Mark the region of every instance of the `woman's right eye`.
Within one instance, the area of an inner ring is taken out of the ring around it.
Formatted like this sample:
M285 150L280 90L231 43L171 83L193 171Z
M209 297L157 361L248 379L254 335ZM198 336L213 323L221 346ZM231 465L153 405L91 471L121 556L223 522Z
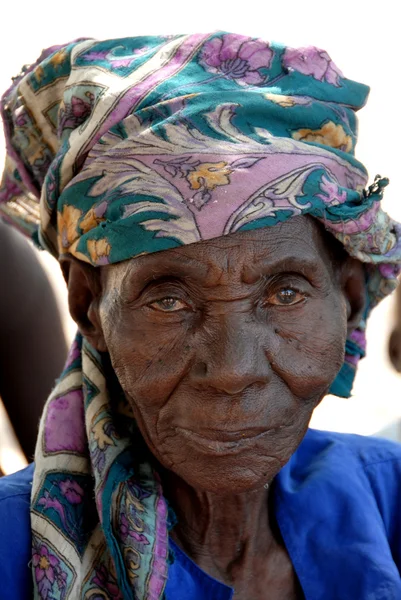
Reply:
M287 286L275 292L268 297L267 302L270 304L284 306L291 306L299 303L305 300L306 296L307 295L294 288Z
M152 309L168 313L175 312L183 310L188 309L188 305L180 299L173 297L164 297L148 305Z

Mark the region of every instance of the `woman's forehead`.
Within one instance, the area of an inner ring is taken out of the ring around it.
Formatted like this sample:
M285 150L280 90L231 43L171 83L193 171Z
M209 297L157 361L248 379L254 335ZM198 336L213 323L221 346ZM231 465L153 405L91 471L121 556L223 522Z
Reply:
M278 270L305 269L321 269L322 273L330 270L331 262L328 236L316 220L305 216L299 216L276 226L227 235L222 237L156 253L146 255L103 268L107 274L107 284L116 287L124 287L138 281L149 281L162 277L194 277L211 285L217 285L225 274L240 274L243 281L250 283L262 274Z

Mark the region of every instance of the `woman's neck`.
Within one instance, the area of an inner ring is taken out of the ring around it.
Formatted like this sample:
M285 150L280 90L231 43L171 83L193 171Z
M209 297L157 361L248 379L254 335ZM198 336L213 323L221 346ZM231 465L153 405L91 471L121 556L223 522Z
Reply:
M211 575L229 584L233 584L237 579L242 579L242 572L251 573L255 566L255 559L267 561L270 552L277 547L277 534L271 526L268 507L269 489L262 488L248 493L228 495L223 496L206 492L197 491L179 478L170 473L162 479L166 495L178 518L178 523L172 532L172 538L198 565Z

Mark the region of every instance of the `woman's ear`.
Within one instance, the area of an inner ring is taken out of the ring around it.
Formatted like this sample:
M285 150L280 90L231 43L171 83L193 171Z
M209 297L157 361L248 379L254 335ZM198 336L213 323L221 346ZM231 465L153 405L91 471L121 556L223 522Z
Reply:
M95 349L101 352L107 350L99 315L98 309L102 290L99 270L90 265L71 257L64 257L61 261L61 267L67 284L68 292L69 310L73 320L77 323L79 330Z
M346 302L347 310L347 321L348 335L357 327L361 320L364 312L366 300L365 271L361 262L348 256L341 268L341 283Z

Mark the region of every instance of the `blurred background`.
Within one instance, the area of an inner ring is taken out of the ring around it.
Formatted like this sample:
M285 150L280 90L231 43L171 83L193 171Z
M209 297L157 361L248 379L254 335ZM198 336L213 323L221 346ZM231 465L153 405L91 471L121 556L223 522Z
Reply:
M19 73L23 65L34 61L45 47L70 41L79 37L107 38L151 34L206 32L221 29L281 42L294 46L313 45L325 49L347 77L371 85L371 94L367 105L360 113L360 133L356 156L368 167L371 182L377 173L390 178L390 186L386 189L384 207L395 218L401 221L401 155L398 144L401 132L398 107L400 94L399 63L400 58L398 5L392 0L382 0L379 5L358 0L332 2L289 0L274 3L258 0L216 2L215 0L177 1L164 2L159 0L143 3L121 0L117 3L87 3L77 0L58 5L51 0L21 1L17 4L9 2L2 9L2 34L0 38L0 92L9 88L11 77ZM391 366L388 356L388 338L395 324L395 301L393 297L385 300L374 312L368 325L368 356L361 362L351 400L344 400L328 396L316 410L312 420L312 427L366 435L377 434L395 439L401 438L398 422L401 416L401 377ZM26 459L19 446L3 405L0 400L0 467L3 472L10 473L25 466ZM76 329L68 314L65 285L57 262L45 253L37 253L38 259L48 274L61 315L63 334L69 344ZM4 140L0 137L0 165L4 158ZM0 294L8 294L4 282ZM3 335L0 344L7 345L8 341Z

